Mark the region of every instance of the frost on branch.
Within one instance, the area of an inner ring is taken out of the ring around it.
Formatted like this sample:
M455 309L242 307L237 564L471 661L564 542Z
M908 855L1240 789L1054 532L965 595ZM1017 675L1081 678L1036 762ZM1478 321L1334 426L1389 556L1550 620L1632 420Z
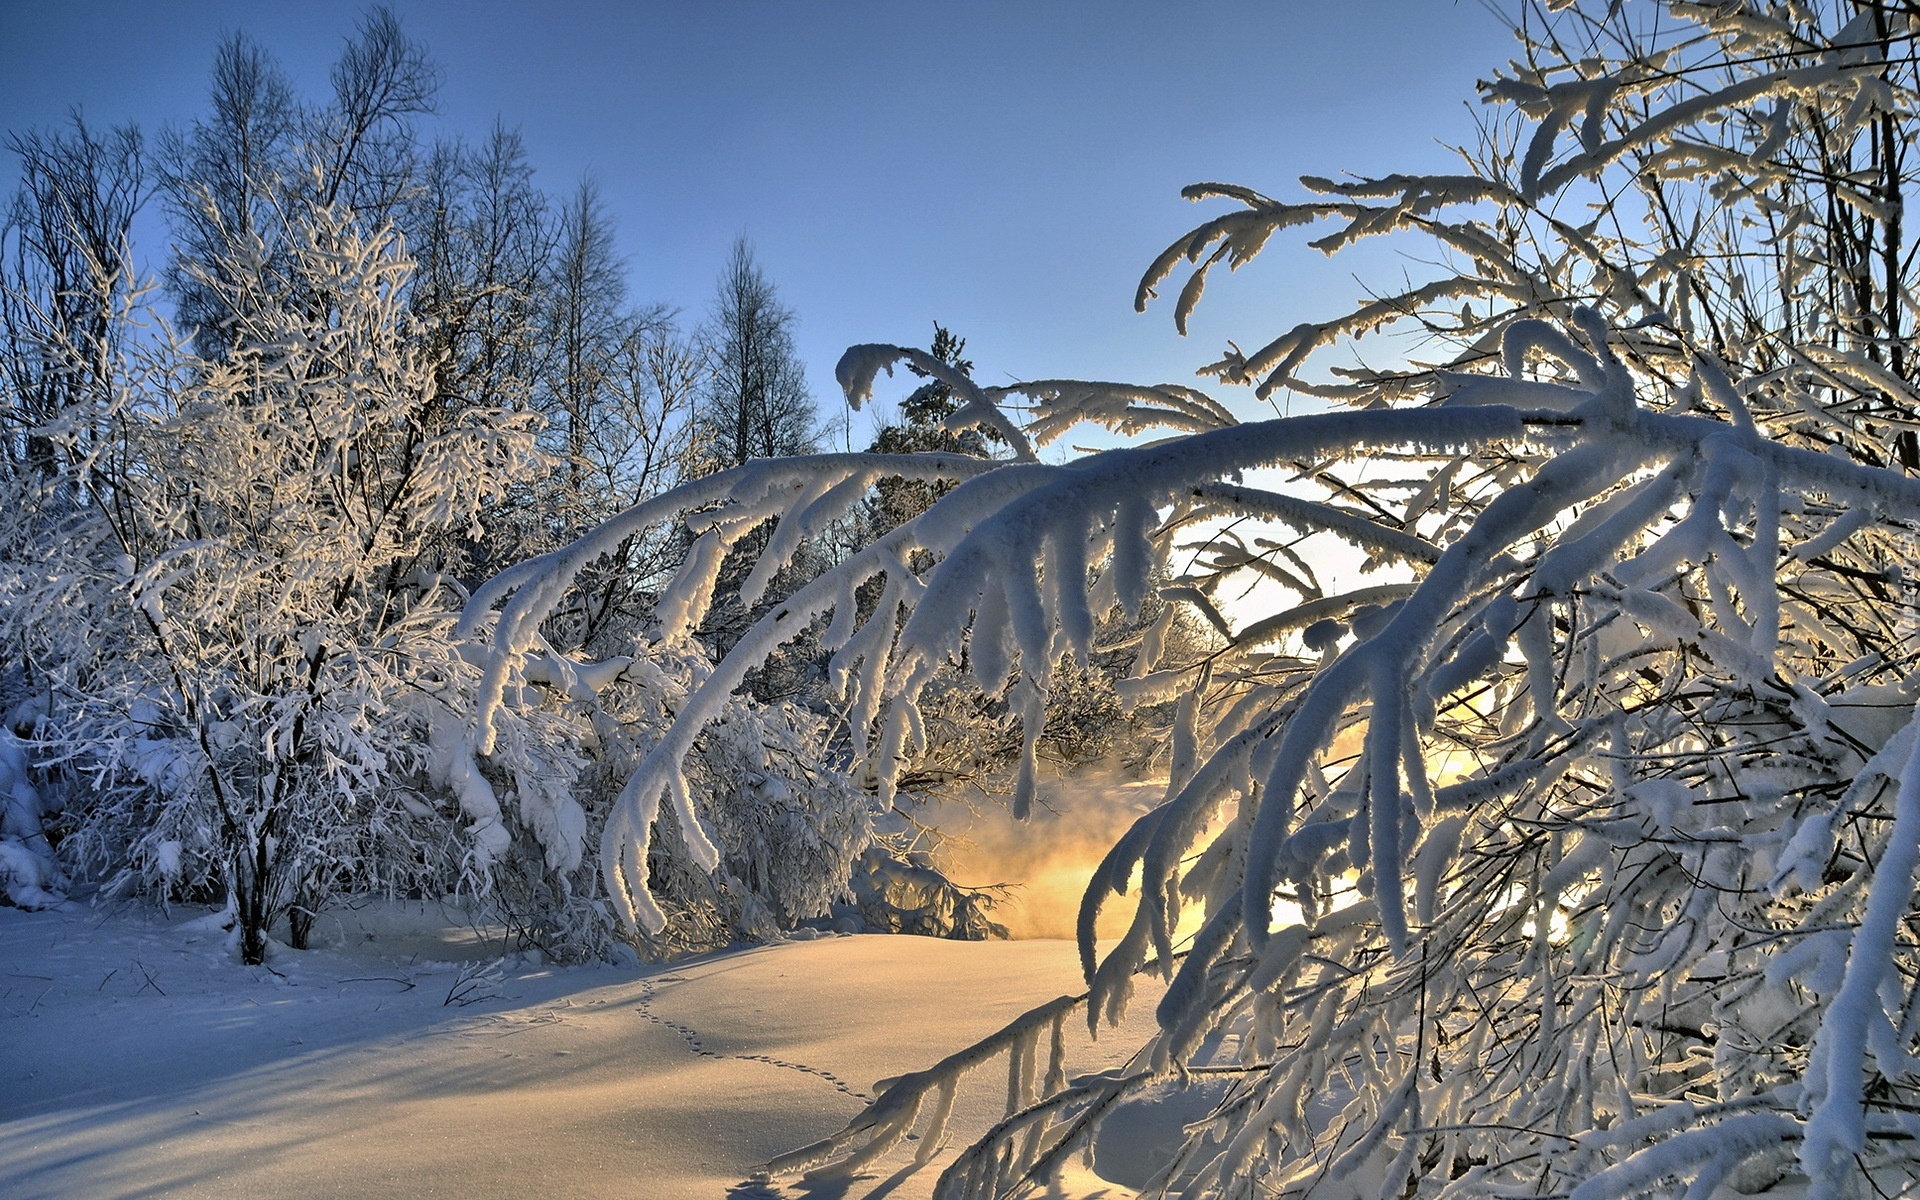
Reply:
M542 661L541 623L563 599L578 573L640 530L685 519L698 535L685 562L654 604L658 627L649 658L699 652L685 638L705 618L726 551L777 513L785 516L746 583L759 588L799 550L805 532L844 513L880 478L964 479L991 465L960 454L871 456L842 454L755 462L682 485L619 515L568 546L503 573L475 591L457 629L462 636L486 630L491 643L477 693L475 725L458 753L474 767L500 751L500 730L520 706L510 703L525 685L528 666ZM708 735L725 724L759 720L733 698L751 668L842 600L851 623L855 589L879 571L839 569L830 588L816 583L774 605L721 663L688 671L683 690L624 742L636 761L609 790L617 793L601 834L601 868L615 912L629 930L657 937L668 921L649 885L655 823L665 809L680 848L672 858L691 879L721 868L729 848L716 842L711 831L718 814L698 811L687 765L698 751L705 760L726 742ZM760 802L850 804L840 783L817 779L817 794L796 797L762 767L749 769L773 790L763 797L744 797L738 807L753 823ZM827 825L844 827L837 852L842 865L859 854L865 831L850 814ZM799 742L775 750L779 737L746 754L781 753L796 761L816 756ZM784 913L786 920L821 915L827 896L818 895ZM829 649L845 654L852 632L828 635ZM738 778L716 779L715 796L738 786ZM877 562L887 552L870 549L854 562ZM738 859L764 865L779 856ZM774 724L805 723L797 713Z
M1004 1048L1014 1055L1009 1117L942 1178L942 1196L1002 1195L1082 1147L1099 1115L1155 1078L1228 1075L1213 1122L1195 1130L1166 1176L1196 1194L1233 1194L1247 1177L1288 1192L1333 1182L1397 1195L1410 1179L1467 1192L1542 1171L1586 1191L1671 1178L1752 1179L1787 1170L1799 1131L1833 1163L1865 1148L1872 1080L1905 1075L1914 1017L1878 1008L1904 957L1887 915L1910 903L1916 861L1904 836L1911 651L1863 653L1884 616L1874 598L1795 565L1821 554L1905 554L1920 481L1803 446L1756 386L1702 356L1696 377L1674 387L1621 356L1626 339L1580 310L1565 329L1523 319L1506 326L1502 374L1448 376L1429 405L1299 417L1094 454L1063 468L1015 464L964 483L919 520L909 545L938 553L887 655L877 772L911 745L916 687L939 659L965 654L983 687L1046 689L1053 663L1084 650L1089 614L1137 587L1122 564L1164 560L1165 529L1193 510L1253 511L1395 550L1414 578L1330 595L1295 576L1296 604L1252 623L1189 684L1198 702L1182 708L1195 757L1095 874L1083 923L1089 1021L1117 1018L1139 970L1166 963L1158 1033L1123 1076L1024 1086L1017 1043L1054 1010L887 1090L843 1135L773 1165L861 1171L932 1107L934 1141L962 1074ZM1458 480L1370 528L1348 505L1252 493L1230 480L1255 467L1329 462L1341 456L1422 461ZM1132 930L1102 956L1092 942L1093 913L1135 887ZM1692 387L1744 394L1745 420L1693 412ZM1121 516L1128 496L1170 516L1149 522ZM1177 936L1185 906L1200 907L1198 931ZM1893 810L1892 831L1864 818ZM1521 1168L1506 1150L1534 1145ZM1244 570L1245 552L1213 560Z
M854 771L874 774L884 803L891 797L899 766L923 738L917 702L941 661L967 647L975 681L989 694L1006 694L1022 720L1024 739L1015 812L1031 802L1042 717L1054 666L1064 656L1089 657L1097 608L1138 606L1164 553L1151 539L1155 506L1174 502L1196 468L1232 472L1319 454L1346 441L1387 446L1405 443L1410 428L1403 415L1379 412L1329 415L1293 423L1232 427L1157 447L1115 451L1066 468L1025 461L1001 465L956 455L832 455L752 464L661 498L655 511L663 515L697 495L742 497L739 518L727 507L710 516L708 537L739 537L769 514L772 496L791 499L790 519L802 520L821 495L857 495L843 483L899 474L964 480L936 504L800 588L761 619L686 701L671 727L630 778L609 819L602 852L610 890L637 926L656 931L664 918L644 887L649 830L666 800L679 828L699 828L681 777L681 763L755 662L820 621L831 675L849 708ZM475 750L489 753L486 724L540 617L564 590L568 570L597 556L596 540L621 537L627 523L652 515L637 509L512 581L517 589L497 616ZM1511 409L1432 410L1415 431L1436 446L1458 451L1521 431ZM667 591L666 609L679 613L678 596L695 597L687 621L698 619L716 558L697 550ZM1104 570L1088 590L1088 565L1109 559L1132 566L1126 579ZM476 627L502 588L478 592L465 622ZM923 578L905 565L916 549L941 556ZM715 850L695 836L687 847L698 865L714 862ZM871 612L861 612L858 589L877 582L881 599Z

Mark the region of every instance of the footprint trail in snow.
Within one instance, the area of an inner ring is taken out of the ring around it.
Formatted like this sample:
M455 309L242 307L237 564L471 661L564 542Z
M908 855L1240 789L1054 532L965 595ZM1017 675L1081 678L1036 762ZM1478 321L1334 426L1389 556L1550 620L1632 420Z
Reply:
M650 979L642 981L641 992L635 1011L643 1018L676 1034L695 1055L707 1058L757 1062L814 1076L850 1097L869 1103L874 1099L871 1095L853 1087L832 1073L823 1069L759 1054L730 1054L708 1049L696 1029L652 1011L652 1003L659 996L656 981ZM680 982L680 977L668 976L662 982Z

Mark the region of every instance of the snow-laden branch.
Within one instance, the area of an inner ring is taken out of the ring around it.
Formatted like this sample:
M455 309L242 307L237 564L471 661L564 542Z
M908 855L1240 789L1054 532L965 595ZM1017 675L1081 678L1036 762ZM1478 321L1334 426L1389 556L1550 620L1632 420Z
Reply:
M759 460L681 485L622 512L566 546L508 568L474 590L455 629L456 637L471 637L492 620L491 650L476 709L477 752L491 753L492 718L502 698L508 673L531 650L540 624L561 601L583 568L616 550L635 534L680 518L691 511L725 503L724 516L734 524L734 540L780 510L781 503L823 477L837 484L891 477L933 480L963 479L988 469L992 464L956 454L892 455L828 455L779 460ZM729 539L716 534L696 563L675 582L681 596L709 583ZM697 623L705 607L703 602L680 614L674 624L683 629ZM842 491L838 497L850 505L853 497Z
M956 430L977 426L991 431L1013 448L1017 460L1032 461L1035 457L1027 436L1011 422L994 401L992 392L979 386L961 370L923 350L879 344L854 346L844 353L836 367L836 377L850 406L856 410L870 397L876 377L883 369L890 374L895 363L903 362L948 386L961 401L959 408L944 421L947 428Z
M825 645L856 713L877 715L881 696L889 701L877 748L869 745L864 720L855 726L856 767L873 770L886 801L918 719L917 700L938 663L967 644L983 687L998 692L1015 661L1025 734L1016 811L1030 803L1035 781L1035 747L1053 664L1062 653L1089 655L1093 621L1082 564L1112 557L1117 530L1138 541L1114 560L1133 563L1137 578L1109 581L1117 595L1143 595L1152 554L1145 525L1119 523L1120 513L1167 503L1194 481L1359 447L1416 445L1452 453L1524 434L1524 418L1510 409L1481 407L1397 413L1340 413L1227 428L1149 447L1117 449L1064 468L1031 463L994 464L958 456L840 455L757 463L677 489L615 518L576 543L478 588L461 624L478 629L492 605L499 605L477 711L475 755L491 753L490 721L540 625L580 569L644 527L694 505L729 499L665 596L709 593L724 549L723 520L739 536L768 516L805 526L825 495L850 501L865 482L896 475L962 480L930 509L810 581L762 617L686 700L669 729L633 772L608 815L601 858L617 911L634 926L656 932L665 919L645 886L651 824L667 799L697 864L709 870L718 860L678 779L695 740L755 665L823 618L835 618ZM908 595L895 590L865 621L853 621L860 586L879 576L899 585L914 550L933 550L941 560L915 588L911 610L896 644L889 625ZM792 538L777 541L754 573L761 576L779 547L797 544ZM698 619L691 617L674 612L680 629Z
M1018 663L1020 685L1044 691L1054 659L1088 653L1092 596L1139 551L1121 553L1121 499L1269 516L1300 532L1330 532L1410 565L1416 579L1308 596L1248 625L1209 678L1242 696L1206 726L1197 692L1182 702L1184 728L1208 744L1094 872L1080 922L1090 1021L1115 1017L1148 959L1180 964L1159 1007L1155 1070L1185 1072L1224 1029L1265 1062L1223 1108L1235 1137L1189 1139L1180 1162L1224 1187L1254 1168L1266 1138L1279 1137L1335 1178L1385 1166L1409 1173L1429 1130L1463 1157L1487 1130L1564 1128L1530 1102L1587 1104L1655 1067L1633 1055L1606 1060L1560 1046L1561 1029L1593 1028L1605 1003L1625 1004L1604 1029L1641 1022L1639 992L1747 926L1714 916L1740 848L1759 836L1808 860L1837 835L1830 815L1869 801L1861 787L1794 822L1765 807L1716 826L1716 779L1821 778L1845 762L1834 714L1793 666L1843 651L1795 622L1795 601L1775 581L1782 564L1920 518L1920 483L1898 473L1777 441L1743 407L1754 384L1700 370L1725 419L1680 411L1621 357L1593 313L1575 313L1572 331L1524 321L1504 332L1503 374L1451 377L1438 406L1319 415L1256 423L1092 455L1066 467L1015 466L1021 486L972 479L915 523L914 544L939 548L891 652L877 774L911 749L914 699L939 663L966 654L989 691ZM1445 504L1466 510L1440 545L1380 516L1231 483L1260 466L1393 451L1440 462L1497 448L1525 464L1481 499L1451 477ZM1801 1120L1777 1101L1750 1113L1686 1117L1586 1161L1586 1190L1765 1169L1774 1147L1801 1139ZM1055 1161L1031 1148L1079 1138L1083 1117L1119 1095L1065 1087L1021 1100L950 1176L956 1195L991 1195ZM1831 1016L1815 1042L1833 1084L1807 1131L1809 1147L1861 1145L1862 1079L1905 1068L1887 1020L1869 1014L1838 1033ZM1367 1038L1443 1036L1446 1062L1492 1064L1483 1085L1468 1087L1371 1062ZM906 1096L815 1152L863 1164L912 1126ZM1869 909L1911 891L1911 853L1878 854L1865 894ZM1138 881L1130 931L1101 956L1093 943L1096 914ZM1310 630L1320 656L1274 676L1253 645L1286 644ZM1305 1117L1307 1095L1330 1070L1345 1073L1339 1121ZM1883 964L1895 951L1871 919L1854 940L1858 962ZM1513 1018L1472 1015L1495 979L1521 1003ZM1840 990L1878 998L1883 978L1863 965ZM953 1080L916 1080L919 1093L944 1112ZM1205 908L1182 958L1182 904ZM1781 964L1826 944L1787 936ZM1142 697L1168 685L1142 678Z
M851 399L902 361L954 387L963 421L1003 436L1019 461L979 467L926 511L794 589L696 689L621 793L602 853L617 911L649 924L649 824L667 802L694 858L705 855L679 765L726 695L772 650L821 625L854 756L885 802L928 737L923 700L963 669L1023 725L1014 808L1030 803L1040 769L1035 745L1061 662L1093 660L1103 619L1160 601L1189 606L1222 635L1177 660L1149 633L1124 697L1172 707L1164 802L1129 828L1092 876L1079 924L1090 1023L1115 1020L1144 968L1169 974L1155 1037L1124 1073L1039 1081L1013 1037L1006 1118L962 1155L942 1194L1002 1197L1036 1181L1149 1082L1187 1089L1220 1072L1211 1117L1186 1129L1161 1181L1187 1194L1600 1195L1774 1188L1801 1164L1818 1194L1912 1174L1920 961L1902 936L1920 863L1910 726L1920 654L1911 566L1920 529L1911 233L1899 218L1916 89L1912 22L1882 7L1846 14L1769 3L1671 6L1655 33L1618 5L1547 5L1524 59L1486 90L1499 115L1461 174L1304 181L1304 203L1211 183L1186 194L1231 205L1169 245L1142 276L1137 304L1190 263L1173 315L1183 332L1215 265L1242 266L1285 230L1312 226L1325 253L1385 234L1431 239L1431 272L1226 351L1211 374L1336 400L1350 410L1247 423L1193 389L1053 381L983 389L921 351L857 346L840 366ZM704 609L727 544L769 518L776 561L860 488L851 463L826 476L742 475L729 505L714 508L658 611L683 629ZM932 1108L936 1145L962 1071L952 1065L906 1081L811 1157L864 1168ZM1434 364L1319 367L1329 352L1388 330L1421 333ZM1031 453L1081 421L1167 438L1043 465ZM1359 548L1384 578L1322 582L1305 540L1323 534ZM509 639L549 603L533 571L489 592ZM1126 933L1102 947L1095 920L1124 905ZM1302 495L1282 495L1251 472L1292 473ZM1178 572L1169 553L1179 530L1200 542Z

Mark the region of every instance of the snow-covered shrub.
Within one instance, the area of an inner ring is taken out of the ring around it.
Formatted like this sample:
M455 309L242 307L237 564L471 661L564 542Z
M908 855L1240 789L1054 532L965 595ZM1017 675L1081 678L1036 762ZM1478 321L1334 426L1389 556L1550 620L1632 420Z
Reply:
M849 874L871 837L872 803L845 773L822 760L827 721L795 703L766 705L734 697L699 739L686 765L686 788L699 813L694 836L709 840L720 852L716 870L690 869L681 828L671 824L649 860L649 876L666 914L665 924L642 940L649 954L675 954L770 938L829 912L849 895ZM494 753L476 762L477 777L500 789L503 801L520 810L529 848L548 847L544 863L538 853L518 854L500 867L499 903L526 939L560 958L603 956L622 929L606 902L597 869L579 850L604 835L600 824L639 760L673 722L673 714L713 669L698 641L685 637L633 646L634 653L586 665L545 647L520 663L507 685L515 700L504 715L521 724L504 726ZM569 748L574 758L559 768L521 744L526 728L551 725L543 744ZM528 797L544 787L553 792L551 819L528 812ZM565 839L542 839L538 833L546 822L574 829ZM570 852L558 857L550 847L564 844Z
M750 894L763 900L781 929L827 913L832 903L845 895L848 868L870 839L871 804L845 775L819 762L823 721L794 705L754 706L740 704L707 727L691 765L690 783L709 800L701 807L722 851L722 869Z
M858 917L860 929L867 932L904 934L976 941L1008 937L1008 928L991 920L991 908L1001 897L993 891L960 887L923 855L910 853L903 859L875 845L863 853L852 878L852 914Z
M5 515L6 569L0 580L0 630L50 700L36 730L37 756L75 776L62 852L91 872L115 872L121 886L232 903L244 957L258 962L270 924L287 915L298 945L314 908L334 892L364 888L485 886L491 864L510 849L510 820L489 790L440 767L434 789L406 785L434 774L433 730L460 720L475 674L449 637L462 542L482 534L481 513L540 465L526 414L442 405L403 308L410 265L390 235L367 235L348 216L318 209L294 223L284 287L239 263L206 275L207 286L243 289L221 358L201 358L156 325L99 371L104 384L40 429L72 464L51 480L14 477Z
M1200 603L1212 573L1267 581L1257 614L1203 605L1231 642L1199 663L1164 666L1149 645L1119 692L1131 702L1178 701L1166 799L1117 843L1089 887L1082 943L1089 988L888 1089L841 1135L773 1165L861 1171L934 1108L921 1159L937 1145L959 1076L1006 1051L1011 1115L948 1169L941 1196L1011 1196L1051 1174L1125 1098L1201 1072L1220 1097L1159 1180L1176 1195L1625 1195L1792 1187L1822 1198L1907 1187L1920 1165L1915 874L1920 873L1920 725L1915 725L1915 532L1920 522L1920 369L1911 351L1920 260L1904 212L1916 129L1916 14L1882 5L1576 3L1525 9L1521 58L1484 87L1494 113L1458 175L1306 180L1298 203L1219 183L1188 191L1235 205L1175 242L1146 273L1140 303L1182 263L1196 264L1174 309L1182 326L1215 264L1242 265L1284 229L1324 222L1323 251L1389 232L1436 243L1436 275L1213 364L1221 380L1318 398L1324 411L1247 423L1196 389L1053 381L984 389L919 350L856 346L839 369L851 401L902 360L943 379L963 401L951 422L991 427L1016 453L1007 464L832 455L760 465L732 477L732 503L712 518L710 554L773 508L796 533L847 509L883 471L954 480L936 504L794 591L722 660L632 776L609 820L601 867L625 920L661 927L644 868L661 799L690 824L683 763L753 663L806 629L824 626L855 754L886 799L924 736L918 699L952 660L1023 721L1021 807L1059 662L1088 662L1099 615L1140 610L1176 530L1257 519L1287 535L1228 547L1165 592ZM1155 1036L1126 1072L1073 1079L1039 1044L1074 1009L1097 1024L1124 1010L1139 970L1168 976ZM517 659L526 622L568 578L559 560L507 582L491 680ZM1325 354L1385 327L1418 332L1428 364L1346 366ZM1153 439L1048 465L1033 451L1083 420ZM1321 583L1304 537L1353 547L1374 577L1337 591ZM1096 955L1093 915L1137 886L1130 932ZM482 694L476 749L491 745L498 690ZM1174 941L1182 908L1202 908L1199 933ZM770 575L793 551L777 538L759 567ZM696 563L675 587L698 599L705 575ZM501 603L506 585L477 597L468 619Z
M31 777L26 747L10 730L0 726L0 899L21 908L41 908L60 903L66 881L44 830L43 819L51 807Z

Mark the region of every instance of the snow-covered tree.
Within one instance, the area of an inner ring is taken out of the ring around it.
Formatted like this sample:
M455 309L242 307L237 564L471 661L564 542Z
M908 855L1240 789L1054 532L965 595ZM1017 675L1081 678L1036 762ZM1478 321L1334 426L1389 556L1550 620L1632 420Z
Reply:
M129 296L128 230L143 193L142 141L133 128L94 131L76 113L68 129L17 134L7 139L22 168L22 183L0 225L0 485L9 495L37 494L37 509L60 512L82 501L71 468L93 450L96 430L69 426L69 436L56 442L49 424L96 401L109 386L127 329L118 318ZM0 721L0 896L17 905L34 908L57 901L64 878L44 825L54 798L35 783L23 743ZM30 685L29 659L16 646L0 649L0 704Z
M893 1081L845 1133L773 1165L860 1171L932 1110L920 1157L937 1148L960 1076L1005 1051L1010 1115L947 1170L941 1196L1012 1196L1087 1145L1101 1118L1153 1087L1199 1089L1214 1116L1190 1127L1158 1186L1176 1195L1691 1195L1797 1187L1819 1198L1907 1188L1920 1165L1920 962L1913 933L1920 854L1920 727L1913 722L1918 481L1904 470L1920 417L1910 336L1920 255L1903 207L1914 186L1917 13L1874 3L1629 3L1527 7L1515 21L1523 53L1484 86L1491 115L1459 174L1304 180L1300 201L1209 183L1188 196L1231 203L1151 264L1139 300L1191 263L1174 312L1182 327L1216 264L1243 265L1282 230L1319 224L1322 251L1386 233L1429 239L1436 272L1209 367L1223 382L1320 398L1323 412L1246 422L1196 388L1050 381L984 389L929 353L879 345L849 350L839 376L855 404L897 363L919 366L963 399L949 426L993 429L1014 460L828 455L735 471L673 593L696 615L728 544L772 514L782 519L748 586L764 586L811 530L851 507L885 475L953 482L935 505L799 587L743 635L628 779L602 842L608 892L636 929L658 928L647 850L664 799L682 832L699 826L681 764L753 663L811 629L831 652L857 764L873 770L884 802L922 733L919 699L952 659L1024 719L1022 805L1058 663L1087 661L1102 614L1139 612L1178 539L1233 518L1274 532L1217 543L1164 587L1222 625L1230 644L1200 662L1160 668L1151 630L1125 698L1179 700L1166 800L1118 842L1090 883L1081 938L1089 986L925 1072ZM587 543L477 594L467 620L496 625L473 750L492 750L501 688ZM1096 1026L1125 1009L1140 971L1166 976L1156 1035L1122 1072L1069 1078L1058 1026L1076 1010ZM1087 420L1144 440L1050 465L1033 451ZM1315 546L1348 544L1374 576L1337 589L1322 583ZM1130 931L1098 953L1092 917L1132 889ZM1412 355L1357 362L1379 330L1414 332ZM1216 605L1224 581L1257 576L1263 611ZM690 861L711 865L716 849L687 838Z
M413 123L429 102L438 73L388 10L372 9L348 42L320 103L298 98L266 50L236 32L215 53L210 113L161 139L157 175L174 234L164 313L134 300L128 227L146 189L140 134L85 126L9 136L24 184L0 226L0 713L28 743L0 781L5 897L42 904L64 878L176 899L231 900L249 958L281 916L295 946L327 896L368 889L483 898L527 940L564 957L606 952L615 925L581 856L632 755L705 665L699 646L649 647L645 666L598 672L577 660L632 656L662 580L688 548L677 532L641 528L586 568L575 596L542 624L544 664L523 677L511 752L486 765L501 794L448 770L449 734L472 691L474 667L446 638L465 586L676 485L697 469L693 412L709 378L705 348L662 306L628 307L608 224L588 186L561 210L536 188L518 135L500 127L477 149L452 141L416 158ZM738 819L714 824L733 876L676 875L675 927L650 949L719 945L821 915L845 895L848 866L867 844L871 805L811 749L818 713L747 705L700 747L701 795L739 796ZM754 379L773 350L791 360L783 312L745 258Z
M473 673L448 635L461 544L482 534L481 515L541 465L530 415L477 407L444 414L404 309L409 263L389 235L371 235L325 208L296 226L280 272L257 272L232 262L204 274L207 289L247 288L220 303L247 318L230 328L218 360L191 353L159 326L131 336L104 366L103 386L38 427L71 465L50 481L26 473L8 478L0 631L23 666L42 764L73 778L62 850L77 862L164 895L228 897L246 961L259 962L270 925L287 915L296 946L319 903L339 891L398 886L485 887L489 865L508 850L511 824L489 790L448 771L436 730L457 728ZM522 794L520 819L537 828L532 797ZM563 839L550 825L539 836L552 848Z

